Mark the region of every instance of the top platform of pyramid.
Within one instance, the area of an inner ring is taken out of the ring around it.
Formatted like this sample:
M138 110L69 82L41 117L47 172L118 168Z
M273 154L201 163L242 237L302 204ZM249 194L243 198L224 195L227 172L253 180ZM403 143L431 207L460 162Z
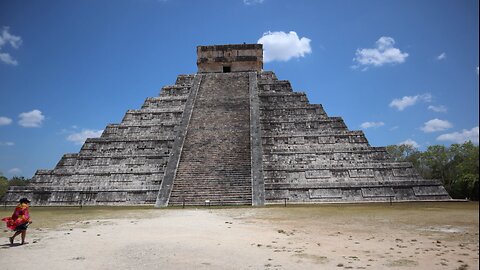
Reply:
M259 72L263 69L263 48L262 44L231 44L229 45L197 46L197 61L198 73L217 73L240 72L256 71Z

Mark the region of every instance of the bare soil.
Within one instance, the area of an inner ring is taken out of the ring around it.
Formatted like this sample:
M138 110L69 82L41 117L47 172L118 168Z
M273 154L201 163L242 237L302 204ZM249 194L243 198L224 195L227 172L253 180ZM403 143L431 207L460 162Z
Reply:
M0 232L0 269L37 269L364 269L478 269L479 259L479 203L400 203L394 204L320 205L253 208L185 208L153 209L149 207L106 207L52 208L32 207L30 211L34 222L29 228L27 238L28 244L24 245L9 244L8 238L12 233L4 228ZM12 210L1 208L0 217L9 216Z

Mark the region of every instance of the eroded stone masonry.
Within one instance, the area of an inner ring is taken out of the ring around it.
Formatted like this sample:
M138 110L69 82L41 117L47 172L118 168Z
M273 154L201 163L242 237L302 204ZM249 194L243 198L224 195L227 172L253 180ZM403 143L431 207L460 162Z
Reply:
M272 71L263 71L263 52L261 44L242 44L238 45L197 46L197 74L178 76L175 85L163 87L159 96L148 98L140 109L127 111L121 123L108 125L100 138L87 139L79 153L64 155L53 170L37 170L29 186L11 188L6 195L6 203L13 203L21 197L28 197L37 205L130 205L153 204L159 207L174 205L259 205L288 202L294 203L428 200L450 200L449 195L439 181L422 179L410 163L390 161L384 147L371 147L362 131L350 131L340 117L329 117L320 104L310 104L305 93L293 91L289 81L277 79Z

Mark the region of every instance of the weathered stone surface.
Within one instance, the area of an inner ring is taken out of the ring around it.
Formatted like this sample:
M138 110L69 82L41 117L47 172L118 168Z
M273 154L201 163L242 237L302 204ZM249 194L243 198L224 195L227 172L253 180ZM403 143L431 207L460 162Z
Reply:
M349 130L341 117L329 117L320 104L310 104L305 93L294 92L288 80L278 80L273 72L263 71L262 46L258 44L242 44L238 45L197 46L198 74L178 76L175 85L163 87L158 97L147 98L140 109L127 111L120 124L108 124L100 138L87 139L79 153L65 154L53 170L38 170L28 187L11 187L6 196L7 203L14 203L21 197L28 197L37 205L107 204L120 205L155 204L159 207L185 204L190 205L217 204L229 205L238 204L259 205L288 202L293 203L434 200L450 200L449 196L439 181L423 180L409 162L391 162L384 147L371 147L363 132Z
M293 92L289 82L278 80L272 72L261 72L259 76L259 83L261 106L261 118L263 146L263 170L265 182L266 203L282 202L286 197L290 203L295 202L301 203L330 201L332 202L359 201L406 200L449 200L449 196L439 181L422 180L410 163L391 162L384 147L371 147L362 131L350 131L340 117L329 117L320 105L310 105L304 93Z
M169 201L169 205L189 204L204 205L206 200L214 204L251 204L252 200L251 178L250 127L249 72L218 74L214 73L204 74L199 88L182 151L181 156Z
M177 128L193 81L193 75L181 75L177 77L176 85L163 87L159 97L147 98L141 109L128 111L120 124L111 124L106 127L100 138L87 139L79 153L64 155L53 170L38 170L28 187L23 188L19 187L10 189L6 197L6 202L15 203L21 196L30 198L35 205L60 205L83 204L89 205L102 204L122 204L126 205L143 204L154 204L164 175L166 166L176 137Z
M195 102L203 75L198 75L194 77L190 93L187 100L180 124L176 133L176 138L167 164L165 168L165 173L159 189L158 195L155 203L156 207L164 207L168 206L173 185L177 172L178 166L183 149L184 142L186 137L192 114Z
M241 44L237 45L225 45L203 46L197 46L197 64L199 73L208 73L237 72L254 71L261 72L263 65L263 50L261 44Z

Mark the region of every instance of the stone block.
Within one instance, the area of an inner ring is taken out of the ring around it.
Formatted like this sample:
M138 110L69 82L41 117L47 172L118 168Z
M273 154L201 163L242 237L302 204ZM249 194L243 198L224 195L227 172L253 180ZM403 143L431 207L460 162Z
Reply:
M309 189L309 195L310 199L340 199L343 197L343 193L342 189L334 188L330 188L332 189Z
M361 188L361 191L364 198L379 197L395 197L395 193L393 188L391 187L370 187L368 188Z
M305 171L305 178L308 179L326 178L330 178L333 176L331 171L329 170L308 170L310 171Z
M415 195L418 196L443 196L448 195L448 194L443 186L414 186L413 189Z

